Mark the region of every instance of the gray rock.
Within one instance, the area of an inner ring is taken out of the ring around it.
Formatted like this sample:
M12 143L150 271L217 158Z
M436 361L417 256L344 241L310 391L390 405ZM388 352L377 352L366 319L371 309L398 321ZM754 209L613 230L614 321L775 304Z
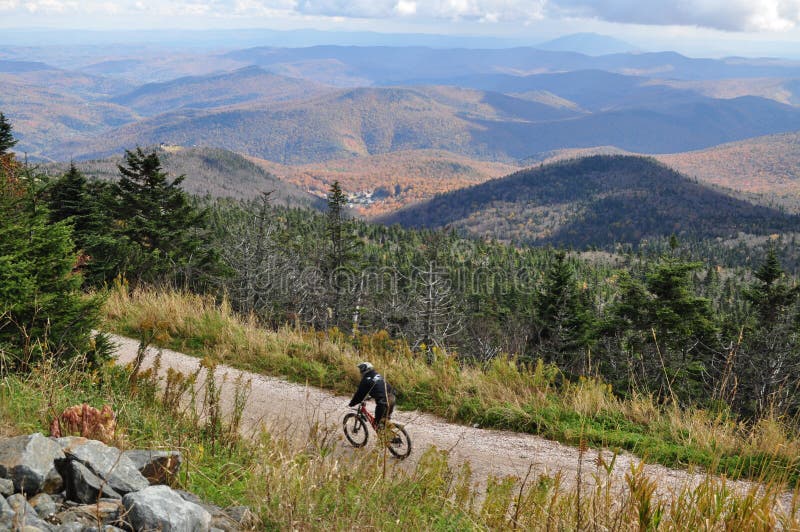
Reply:
M14 493L14 485L12 480L4 478L0 478L0 496L8 497Z
M245 506L232 506L225 509L226 514L242 527L246 528L255 527L257 520L257 518L249 508Z
M59 483L58 474L55 470L54 461L64 459L64 454L57 442L38 433L30 435L16 437L0 441L0 477L12 480L15 491L32 495L43 491L46 484L52 489L54 485Z
M56 468L53 468L48 474L45 479L44 485L42 491L48 494L56 494L64 490L64 484L63 479L58 472Z
M129 458L143 476L152 484L168 484L174 479L182 463L182 456L180 452L176 451L142 450L124 451L125 456Z
M64 474L66 479L67 497L70 500L85 504L96 503L100 497L116 499L121 499L121 495L114 490L109 482L104 481L96 475L87 467L80 462L76 461L70 461Z
M50 531L50 525L40 519L35 510L22 494L15 494L7 499L8 505L12 508L15 513L13 520L13 528L23 530L29 527L35 528L44 531Z
M190 492L178 489L172 490L179 495L186 501L194 503L200 505L204 504L203 503L202 499L196 495Z
M63 522L55 528L55 532L85 532L85 524L75 521L71 522Z
M122 500L124 506L127 513L126 520L136 530L160 530L164 532L188 532L209 531L211 522L211 515L201 506L185 500L177 493L169 487L161 485L147 487L140 491L125 495Z
M39 517L46 519L57 512L57 504L47 493L40 493L29 500L30 505L34 508Z
M77 461L84 465L98 477L106 481L109 486L116 492L122 495L149 487L149 482L138 470L131 460L123 454L120 450L95 440L86 440L82 442L74 438L69 445L64 446L64 451L69 461L73 462Z
M15 513L4 497L0 494L0 531L8 529L9 531L11 527Z
M240 528L237 522L232 519L231 517L220 511L220 512L212 514L211 527L221 530L225 532L237 532Z
M82 523L89 524L93 526L103 525L122 524L120 521L120 516L122 512L122 505L120 500L116 500L112 502L104 501L93 504L84 505L56 514L55 518L63 524L74 523Z
M27 500L24 495L18 493L11 496L6 499L7 502L16 514L23 513L29 515L36 515L36 511Z

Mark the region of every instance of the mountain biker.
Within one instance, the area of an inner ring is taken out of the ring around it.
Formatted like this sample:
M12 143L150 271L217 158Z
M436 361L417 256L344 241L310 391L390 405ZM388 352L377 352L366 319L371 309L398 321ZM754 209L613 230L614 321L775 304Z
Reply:
M365 361L357 365L362 378L356 391L348 406L353 407L363 401L367 395L371 396L376 402L375 415L376 424L381 428L385 426L386 419L390 419L395 406L396 398L393 387L376 371L371 363Z

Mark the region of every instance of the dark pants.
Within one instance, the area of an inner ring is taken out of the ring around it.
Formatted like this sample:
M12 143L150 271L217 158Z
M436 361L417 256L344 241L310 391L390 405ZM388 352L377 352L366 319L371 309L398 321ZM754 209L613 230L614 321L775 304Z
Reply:
M395 406L396 398L394 394L389 394L388 398L387 403L379 402L376 403L375 414L376 425L381 426L384 424L384 414L386 417L386 419L390 419L393 412Z

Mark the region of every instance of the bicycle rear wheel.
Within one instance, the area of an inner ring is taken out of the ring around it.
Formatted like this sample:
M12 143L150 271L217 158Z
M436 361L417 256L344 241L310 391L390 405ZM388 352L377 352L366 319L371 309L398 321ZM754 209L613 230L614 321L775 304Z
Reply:
M388 447L392 455L399 459L406 459L410 454L412 449L410 437L402 425L393 423L389 426L391 439L389 440Z
M368 436L368 429L365 423L358 414L352 412L345 415L343 421L343 430L348 441L355 447L362 447L367 444Z

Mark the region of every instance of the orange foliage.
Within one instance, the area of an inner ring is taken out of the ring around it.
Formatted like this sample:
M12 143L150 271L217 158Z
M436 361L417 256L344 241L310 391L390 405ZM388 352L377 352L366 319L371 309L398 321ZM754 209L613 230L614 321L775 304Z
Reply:
M79 435L86 438L98 440L109 443L115 439L116 433L116 416L109 405L105 405L99 410L85 403L72 406L66 409L50 423L50 437L61 437L65 435Z

